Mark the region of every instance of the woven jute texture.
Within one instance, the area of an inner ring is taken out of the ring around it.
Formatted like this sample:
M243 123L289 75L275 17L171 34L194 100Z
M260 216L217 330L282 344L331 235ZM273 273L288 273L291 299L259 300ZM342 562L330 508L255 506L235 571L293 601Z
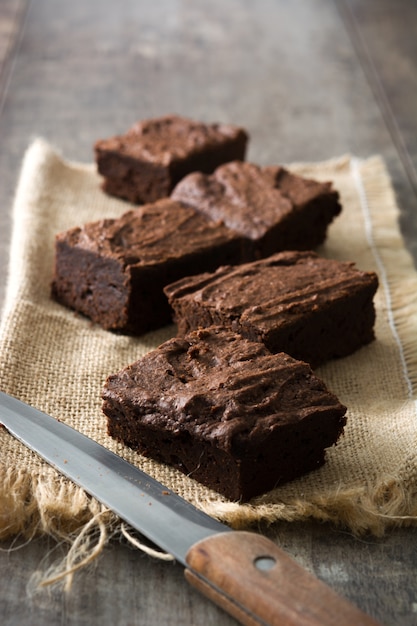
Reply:
M135 464L201 508L238 529L262 521L319 519L339 524L353 532L381 534L388 525L413 523L417 515L417 408L415 398L417 375L417 276L398 230L396 201L384 163L378 155L365 160L346 156L321 163L288 165L294 172L320 180L332 180L341 196L343 211L330 227L327 241L318 253L330 258L355 261L359 269L376 271L381 282L375 300L377 312L376 340L347 358L328 363L316 372L348 408L347 428L339 444L328 451L326 464L319 470L242 505L228 501L176 471L146 459L110 439L106 433L106 422L101 410L101 391L106 377L130 363L175 334L174 326L135 339L110 333L50 300L55 233L91 220L118 216L129 208L127 204L104 195L94 165L68 162L40 138L29 147L24 159L13 210L14 220L6 301L0 329L0 389L64 421ZM41 533L75 538L98 519L103 528L117 527L118 520L76 486L58 474L8 434L5 429L0 429L0 539L22 533L28 537Z

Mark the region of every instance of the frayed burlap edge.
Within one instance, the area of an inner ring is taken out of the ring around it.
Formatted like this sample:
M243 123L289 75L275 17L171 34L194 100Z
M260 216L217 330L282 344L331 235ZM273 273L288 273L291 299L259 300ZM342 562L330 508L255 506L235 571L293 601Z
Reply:
M40 569L33 573L27 587L29 593L36 593L47 587L57 586L66 592L70 591L74 575L97 559L111 539L124 537L131 545L152 557L164 560L173 560L172 555L158 551L145 541L140 541L117 516L78 487L65 479L37 476L0 467L0 479L5 487L0 496L0 541L11 536L29 540L41 535L48 535L57 541L69 545L66 554L44 570ZM315 521L329 523L358 535L369 533L377 537L383 536L388 528L410 526L417 523L417 503L416 494L405 487L398 480L388 479L377 485L369 485L337 491L324 492L308 501L302 499L273 506L230 503L225 508L225 517L229 525L236 530L258 527L260 523L271 525L281 522ZM214 517L222 519L222 506L217 503L213 508L208 503L200 503L200 508Z

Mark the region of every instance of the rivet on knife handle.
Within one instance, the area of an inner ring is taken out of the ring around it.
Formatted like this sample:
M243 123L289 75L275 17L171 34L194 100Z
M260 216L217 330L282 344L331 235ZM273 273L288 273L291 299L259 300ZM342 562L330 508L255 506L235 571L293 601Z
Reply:
M237 531L216 535L202 540L190 548L186 558L187 566L185 573L188 582L242 623L248 626L268 625L273 626L378 626L378 622L364 613L301 567L269 539L254 533Z

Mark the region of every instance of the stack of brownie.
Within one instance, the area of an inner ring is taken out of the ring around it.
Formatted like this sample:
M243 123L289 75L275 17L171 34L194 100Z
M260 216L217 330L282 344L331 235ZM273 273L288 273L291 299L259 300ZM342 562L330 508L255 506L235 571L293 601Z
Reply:
M130 208L122 217L90 223L57 235L53 298L108 329L137 335L176 321L179 335L108 379L103 394L109 434L144 454L175 467L232 500L247 500L323 464L326 448L336 443L344 429L346 409L310 369L331 358L346 356L372 340L375 317L373 298L378 282L375 273L358 271L353 264L320 258L313 250L325 240L328 226L341 210L338 194L329 183L321 183L294 175L279 166L263 167L244 161L248 135L244 129L228 125L200 123L174 116L140 122L124 135L95 143L98 170L103 176L103 191L141 205Z
M225 125L207 125L172 116L139 123L123 137L115 137L95 143L98 169L104 176L103 188L121 197L145 203L117 219L91 223L57 235L56 260L53 294L57 301L84 314L106 329L139 335L171 322L171 311L163 291L165 286L188 275L211 271L222 265L237 265L268 256L282 250L307 250L315 248L324 241L328 225L341 211L338 194L329 183L320 183L293 175L280 167L262 167L243 161L247 137L243 129ZM211 173L191 172L201 167L202 162Z

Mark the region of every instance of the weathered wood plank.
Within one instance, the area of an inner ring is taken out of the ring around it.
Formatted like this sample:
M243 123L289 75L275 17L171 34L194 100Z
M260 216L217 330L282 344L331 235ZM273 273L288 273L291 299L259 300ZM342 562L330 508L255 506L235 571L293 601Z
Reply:
M7 81L8 71L8 66L13 60L27 8L28 0L3 0L0 4L0 100Z
M187 624L232 625L234 621L187 585L184 579L182 568L172 563L165 563L152 559L125 545L111 544L96 563L76 575L71 592L66 595L57 590L44 590L31 596L27 596L27 587L33 572L57 561L65 552L48 539L40 539L12 553L0 552L0 576L1 582L0 607L3 626L26 624L33 626L51 626L59 623L68 626L112 624L123 626L134 624L169 624L174 626ZM382 539L357 538L324 525L312 524L280 524L274 532L278 544L290 554L304 567L315 574L341 594L387 625L414 626L416 622L415 573L417 564L415 531L405 529L394 531Z
M18 46L24 25L29 0L1 0L0 4L0 125L1 123L2 113L5 101L13 67L18 51ZM9 211L3 206L0 212L0 266L5 269L5 259L7 255L10 229L10 222ZM12 184L10 174L8 177L9 183L3 191L2 199L8 206L12 191L10 191ZM5 285L4 281L0 281L0 311L4 300ZM0 137L2 137L1 130L1 124L0 127Z
M408 0L368 0L364 2L357 0L345 0L338 3L342 10L346 25L382 112L389 130L417 193L417 135L416 131L417 113L417 76L416 72L417 58L417 4Z
M417 116L417 39L416 35L417 21L417 4L408 0L400 0L396 2L389 0L336 0L345 26L381 113L408 180L408 185L397 184L397 192L401 206L409 209L401 214L401 224L404 237L417 265L417 134L416 130ZM412 190L414 197L410 196L408 187Z
M249 158L264 163L323 159L350 151L362 156L380 152L387 161L400 199L404 232L417 232L415 198L396 146L335 1L319 0L285 2L232 0L213 0L208 4L202 0L157 0L126 0L119 4L108 0L39 0L31 3L20 48L13 47L13 65L0 114L1 149L0 154L0 266L5 274L10 228L9 212L23 152L33 137L39 134L60 148L66 157L90 162L94 140L125 129L138 118L174 111L203 119L231 121L247 126L252 137ZM64 625L203 624L230 624L234 622L188 587L178 566L151 560L126 547L112 542L96 565L76 576L70 596L48 591L27 598L26 589L30 576L54 545L44 538L14 552L0 551L0 612L2 624ZM278 542L310 570L383 623L410 626L416 623L415 577L417 537L415 531L402 529L381 540L356 539L325 526L311 524L279 525ZM415 128L409 131L407 96L392 83L391 110L404 136L410 135L409 153L414 156ZM374 43L382 32L378 48L369 49L383 66L387 58L382 36L388 26L388 16L372 22L370 12L363 26ZM390 48L402 47L401 32L409 32L397 17L398 30ZM26 6L25 0L2 0L1 8ZM386 81L395 78L395 64L379 71ZM405 73L416 81L415 62ZM355 2L356 12L370 4ZM12 18L12 31L16 37L19 30ZM6 282L0 281L0 302ZM390 3L396 9L406 1Z

